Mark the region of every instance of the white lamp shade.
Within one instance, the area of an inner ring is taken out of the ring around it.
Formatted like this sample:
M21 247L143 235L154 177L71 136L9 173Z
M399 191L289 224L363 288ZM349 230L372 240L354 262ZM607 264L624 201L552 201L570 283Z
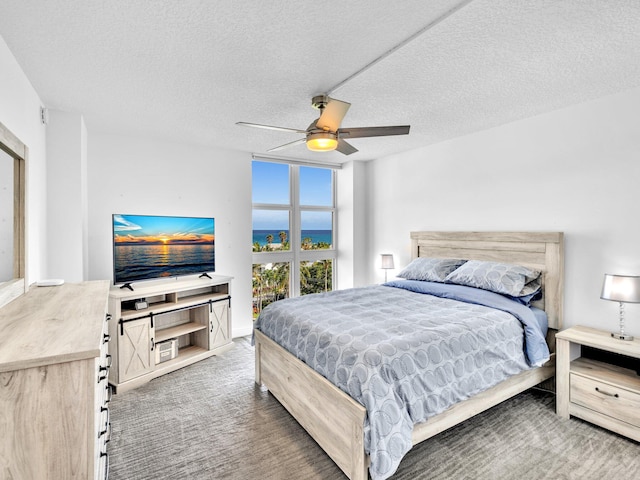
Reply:
M394 267L394 262L393 255L391 254L381 254L381 268L384 269L393 269Z
M629 303L640 303L640 276L629 276L605 274L604 279L601 296L600 299Z

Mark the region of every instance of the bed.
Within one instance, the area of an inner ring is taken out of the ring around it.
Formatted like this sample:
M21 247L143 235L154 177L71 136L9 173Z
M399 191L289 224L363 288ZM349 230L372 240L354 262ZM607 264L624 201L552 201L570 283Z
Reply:
M514 264L541 271L542 297L531 304L545 312L549 329L546 336L547 359L542 365L523 369L485 390L450 406L443 411L411 427L409 443L415 445L511 397L552 377L555 373L554 332L562 326L563 280L563 234L559 232L411 232L412 258L453 258ZM363 401L357 401L336 385L256 328L254 332L255 350L255 380L257 384L264 384L272 394L292 415L351 480L364 480L368 478L370 465L372 478L387 478L379 473L379 454L371 449L371 433L373 420L379 416L377 412L368 414ZM381 289L394 290L393 295L407 295L397 293L391 286L370 287L377 296ZM371 295L368 290L353 289L359 295ZM370 456L367 452L371 452L375 462L375 476Z

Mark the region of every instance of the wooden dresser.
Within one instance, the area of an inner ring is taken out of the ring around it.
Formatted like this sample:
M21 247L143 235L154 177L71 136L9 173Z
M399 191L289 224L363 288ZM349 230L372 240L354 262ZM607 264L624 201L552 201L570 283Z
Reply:
M107 406L110 396L107 377L110 361L107 352L108 332L106 311L109 288L109 281L94 281L51 287L33 287L25 294L0 309L0 478L35 480L105 479L108 474L108 459L106 450L109 434L109 415Z

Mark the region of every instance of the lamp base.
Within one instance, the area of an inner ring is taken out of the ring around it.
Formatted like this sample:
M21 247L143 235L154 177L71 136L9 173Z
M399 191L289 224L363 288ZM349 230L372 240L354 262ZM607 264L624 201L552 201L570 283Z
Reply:
M612 331L611 336L613 337L621 340L630 341L634 339L635 338L631 335L618 333L613 333Z

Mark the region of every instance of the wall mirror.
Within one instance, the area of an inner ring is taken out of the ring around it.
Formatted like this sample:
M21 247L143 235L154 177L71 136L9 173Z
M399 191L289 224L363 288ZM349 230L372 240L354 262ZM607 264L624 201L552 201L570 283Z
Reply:
M25 199L26 182L25 178L26 164L28 153L27 147L0 122L0 307L26 292L27 286L26 274Z

